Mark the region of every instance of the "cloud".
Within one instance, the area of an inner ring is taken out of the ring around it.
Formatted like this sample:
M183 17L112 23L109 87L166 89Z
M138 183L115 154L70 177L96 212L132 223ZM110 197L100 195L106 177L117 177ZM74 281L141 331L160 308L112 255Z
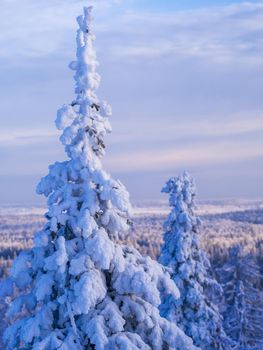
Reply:
M263 66L263 42L262 38L263 34L263 4L255 3L240 3L240 4L200 9L160 13L131 12L124 15L121 22L123 27L130 35L133 34L132 40L129 40L129 44L125 43L111 48L111 54L122 59L127 58L151 57L153 58L170 55L174 57L178 56L191 57L205 60L215 64L241 64L258 65Z
M189 122L182 117L172 121L172 123L160 124L159 120L153 119L150 125L141 125L140 129L133 127L137 124L135 120L126 120L119 123L118 130L114 130L113 134L106 139L112 145L123 145L134 141L139 142L143 142L146 146L146 142L151 140L160 142L169 141L198 140L206 141L207 143L211 143L211 137L226 138L226 139L242 135L258 133L263 133L263 119L262 114L251 114L249 118L242 114L240 115L233 115L226 118L220 118L211 121L205 120L198 120L191 121L191 127L189 127ZM27 146L39 143L43 144L48 143L52 140L58 140L60 132L54 129L50 130L38 129L13 129L0 132L0 145L7 147Z
M150 124L141 125L141 128L134 128L134 125L138 123L134 120L120 122L119 129L111 138L110 142L113 144L125 143L129 143L136 139L139 142L143 142L144 144L149 140L161 142L172 140L177 141L201 139L211 143L211 138L229 138L256 134L261 132L263 135L263 117L262 113L256 113L250 112L248 118L248 113L233 114L226 117L219 116L210 120L208 119L191 120L191 122L183 115L176 118L169 117L170 122L164 123L160 123L160 119L153 119Z
M61 54L65 50L70 50L72 42L72 33L74 34L76 27L76 23L75 19L81 12L83 6L87 6L86 0L40 0L36 1L32 0L1 0L0 25L0 59L10 58L15 59L37 58L42 56L56 54L61 50ZM88 3L96 6L96 10L101 16L113 6L119 5L122 1L120 0L91 0Z
M16 130L18 131L11 130L5 131L7 132L1 131L0 134L0 145L7 147L13 147L11 148L18 146L32 145L38 143L46 143L50 142L50 139L57 139L58 137L58 132L47 130L40 129L38 130L31 129L33 130Z
M209 164L211 166L221 164L226 164L230 162L238 163L240 161L247 160L253 158L263 158L263 150L260 143L255 148L255 144L232 142L216 142L218 143L196 145L193 147L178 147L175 149L167 149L163 150L157 149L153 149L150 151L141 151L127 152L113 156L111 155L106 158L106 164L112 171L119 172L153 171L166 170L183 167L204 166Z
M208 61L214 64L246 64L263 66L263 4L248 2L223 6L214 6L200 9L165 12L165 6L158 12L149 12L145 9L139 11L136 7L136 2L96 0L90 2L95 5L96 31L100 36L101 42L106 42L109 37L119 33L114 38L113 45L105 47L105 54L109 55L114 59L127 59L154 58L163 56L176 57L190 57ZM41 0L36 2L32 0L12 1L5 0L1 6L0 25L0 58L7 57L12 53L24 57L33 58L72 50L72 34L76 26L75 17L79 14L81 6L86 4L85 0L65 1L47 1Z

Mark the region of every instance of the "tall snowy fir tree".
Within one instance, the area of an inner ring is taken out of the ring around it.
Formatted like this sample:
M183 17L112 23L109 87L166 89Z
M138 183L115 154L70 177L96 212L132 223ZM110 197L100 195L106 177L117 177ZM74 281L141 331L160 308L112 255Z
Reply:
M253 259L252 254L244 254L240 246L234 246L230 248L229 259L221 268L217 269L218 278L223 287L224 295L224 301L222 304L222 313L224 317L225 328L226 332L236 343L235 349L240 350L244 350L255 349L259 350L263 348L263 304L262 293L259 292L262 281L262 276L260 272L259 267Z
M213 290L221 289L217 283L208 273L209 263L204 253L200 248L198 238L198 232L200 224L200 220L194 215L193 210L195 206L194 200L196 193L195 185L192 179L186 172L176 178L171 178L161 191L169 194L169 203L172 210L164 224L165 233L164 238L164 243L162 247L159 262L171 269L171 276L180 290L181 298L175 300L171 294L169 297L164 296L162 304L160 308L161 315L177 323L184 331L188 335L193 339L195 345L204 350L226 350L230 348L230 342L223 330L221 317L217 308L206 295L205 290L210 288L210 295Z
M143 257L135 250L117 243L118 239L124 236L129 226L129 214L130 210L129 195L121 183L112 179L108 173L103 170L101 160L105 150L103 138L111 129L108 118L112 112L105 102L101 103L96 94L101 78L96 72L97 61L93 45L94 37L91 24L91 8L84 8L84 15L77 18L79 29L77 33L77 60L69 65L75 71L76 97L72 103L65 105L57 112L56 126L63 132L60 139L68 156L68 160L55 163L49 167L49 174L40 181L37 191L48 198L47 225L34 236L34 247L21 253L13 264L10 277L1 287L2 295L16 295L12 301L8 313L10 324L5 333L4 337L8 350L22 349L45 350L59 349L64 350L119 350L162 350L169 349L191 350L196 349L189 337L172 322L160 316L158 307L161 301L160 292L179 298L179 291L169 275L161 265L147 257Z

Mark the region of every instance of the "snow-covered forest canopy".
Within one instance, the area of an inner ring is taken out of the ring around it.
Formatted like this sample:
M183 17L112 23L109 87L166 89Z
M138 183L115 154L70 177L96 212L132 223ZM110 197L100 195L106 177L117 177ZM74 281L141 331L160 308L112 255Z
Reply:
M47 211L39 208L0 207L0 289L2 322L0 329L4 337L0 347L7 350L31 349L36 350L119 350L198 350L228 350L232 349L249 350L261 350L263 345L263 261L262 257L263 237L262 202L233 204L202 203L196 208L196 190L193 178L186 172L167 181L162 191L169 195L170 213L167 204L156 207L137 207L134 214L127 189L119 180L115 180L103 167L103 158L106 150L105 137L111 130L110 118L112 113L109 104L99 98L97 94L101 78L97 71L98 64L94 44L95 39L92 23L92 7L87 7L78 19L76 60L68 65L74 73L75 97L71 102L63 105L57 112L56 127L61 132L60 141L64 148L67 158L50 165L48 175L42 178L37 187L37 192L47 198Z

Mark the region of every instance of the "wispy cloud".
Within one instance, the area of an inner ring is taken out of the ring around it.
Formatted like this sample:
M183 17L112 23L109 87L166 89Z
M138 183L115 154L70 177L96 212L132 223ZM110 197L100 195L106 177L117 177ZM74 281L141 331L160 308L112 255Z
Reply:
M96 0L88 2L95 5L95 13L97 17L96 28L97 33L101 33L101 38L107 40L108 36L118 32L118 36L108 48L108 54L114 59L138 59L142 57L154 58L162 56L184 56L207 60L215 64L238 64L263 65L263 4L248 2L217 7L216 6L200 9L168 12L162 11L156 13L144 11L136 11L136 1L127 8L120 6L126 2L119 0ZM8 57L10 53L17 54L23 57L37 57L71 49L68 39L72 37L72 31L75 27L74 17L78 14L82 5L86 5L86 0L62 1L41 0L36 2L31 0L13 1L3 0L1 4L0 25L0 31L5 34L0 36L0 57ZM109 12L112 5L115 12Z
M70 49L68 38L72 38L76 25L75 17L79 15L83 6L91 5L95 5L97 12L102 16L109 10L111 6L122 4L122 0L90 0L87 5L87 0L40 0L36 1L32 0L1 0L0 23L0 58L11 57L16 54L16 59L20 58L35 58L56 53L60 50Z
M134 128L135 120L126 121L118 125L119 129L109 136L107 140L110 144L124 145L126 143L130 143L136 139L137 142L143 141L145 143L150 140L168 141L199 139L211 143L211 137L225 137L225 138L242 135L263 132L263 115L251 115L247 119L246 116L242 115L233 115L226 118L219 118L213 121L205 120L195 120L191 122L191 127L189 127L189 122L184 117L178 118L178 122L174 121L167 124L160 124L159 120L153 119L150 125L141 125L141 129ZM10 147L23 146L39 143L43 144L48 143L52 140L57 140L60 133L55 128L51 130L33 129L2 130L0 133L0 145Z
M198 166L226 164L230 162L237 162L255 158L263 158L263 151L260 142L256 148L254 144L248 144L233 142L219 142L208 145L204 144L193 147L179 147L175 149L167 149L163 150L157 149L153 149L150 151L140 151L128 152L114 156L109 155L106 159L106 164L110 167L112 171L121 172L151 171L168 170L179 168Z
M110 140L111 144L129 143L133 140L142 141L145 143L149 140L157 140L160 142L165 141L178 140L180 141L185 140L198 139L207 140L207 142L211 142L211 137L224 138L231 138L239 136L257 133L263 133L263 114L250 112L249 115L246 113L233 114L228 116L222 116L212 119L206 119L193 120L189 124L189 120L182 115L175 118L169 117L171 122L161 123L159 119L153 119L150 124L142 124L140 129L134 128L132 124L137 123L133 120L120 122L119 130L115 131Z
M30 145L38 143L46 143L50 142L50 139L53 139L58 138L59 133L55 131L44 130L38 129L40 130L30 130L26 129L28 130L19 130L15 131L13 130L11 131L9 130L5 132L3 131L0 132L0 145L7 147L13 147L26 145Z
M240 4L217 7L212 7L201 9L178 11L171 13L142 13L134 12L125 14L122 19L121 23L129 35L133 39L123 45L115 46L111 48L111 55L122 58L150 57L154 58L167 55L193 57L210 61L215 64L240 64L263 65L263 42L262 38L263 28L263 4L253 3L240 3Z

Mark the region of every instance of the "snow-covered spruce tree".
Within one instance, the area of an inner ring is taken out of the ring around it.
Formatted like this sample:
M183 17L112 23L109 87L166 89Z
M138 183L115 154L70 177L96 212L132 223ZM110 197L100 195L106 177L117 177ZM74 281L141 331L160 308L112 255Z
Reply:
M200 224L200 220L194 215L193 210L195 206L194 200L196 191L193 180L186 172L176 178L171 178L161 191L169 194L169 203L172 210L164 224L165 236L159 259L159 262L171 269L171 277L175 282L180 291L181 297L179 300L174 299L172 295L163 298L163 301L160 307L160 313L164 317L177 323L182 330L193 339L195 345L205 350L228 349L230 344L223 330L221 317L217 308L207 296L206 291L210 289L210 295L213 291L217 292L220 288L216 281L208 274L209 262L204 253L200 248L197 234Z
M262 349L263 345L263 303L262 294L260 294L260 289L262 281L262 276L260 273L259 267L254 260L252 254L244 254L240 245L231 247L228 260L221 268L217 269L218 278L223 287L224 295L224 302L222 305L222 313L224 317L225 331L236 343L235 349L241 350L258 349Z
M161 302L160 291L177 298L179 292L169 275L160 264L142 256L135 250L117 243L129 226L127 219L130 209L128 194L121 183L112 179L102 168L101 159L105 149L103 138L110 129L108 118L111 108L105 103L101 103L95 93L101 79L96 72L97 61L93 45L94 37L91 26L91 8L84 8L84 15L77 18L79 29L77 33L77 60L69 65L75 72L76 90L76 99L69 105L64 105L58 112L56 125L62 132L61 141L64 146L69 159L61 163L56 163L49 168L49 174L39 182L37 191L48 198L47 225L35 235L33 248L20 254L13 264L11 276L2 287L2 294L19 294L12 301L8 314L11 323L4 336L8 350L22 349L45 350L58 349L62 350L87 349L105 350L168 349L188 350L195 349L190 338L173 323L160 316L158 306Z

